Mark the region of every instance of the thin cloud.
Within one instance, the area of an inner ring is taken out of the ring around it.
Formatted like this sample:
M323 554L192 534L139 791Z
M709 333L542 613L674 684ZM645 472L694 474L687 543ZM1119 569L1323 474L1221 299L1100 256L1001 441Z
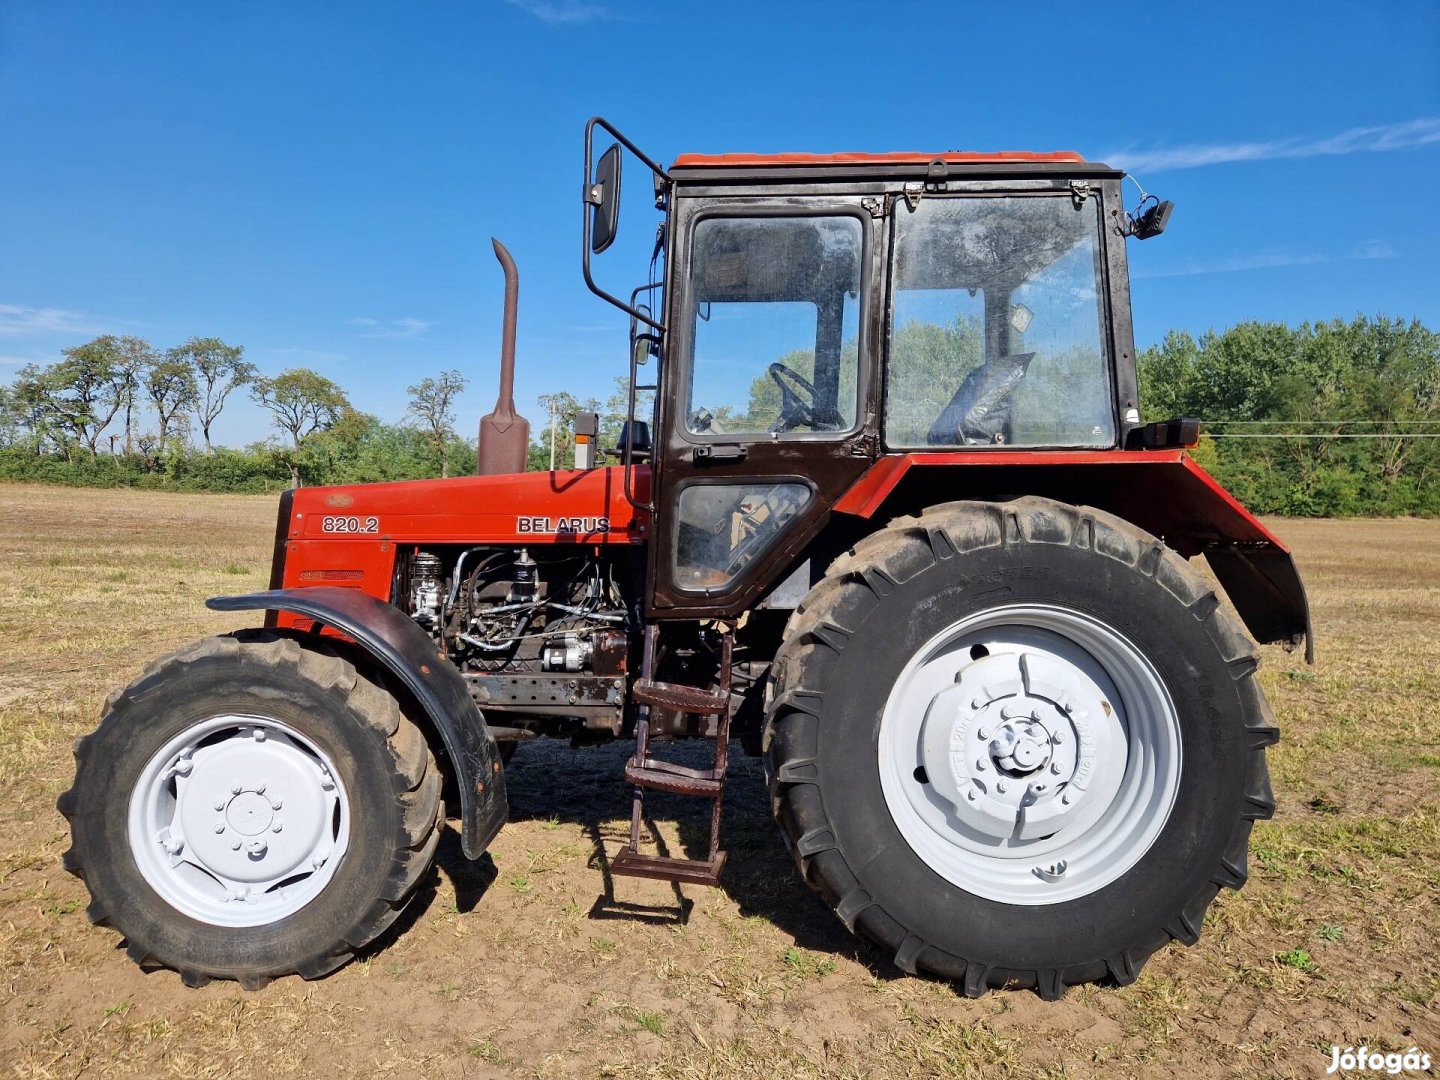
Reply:
M614 13L606 7L577 0L504 0L504 2L525 12L546 23L554 25L573 25L614 18Z
M1287 268L1344 261L1389 259L1398 257L1398 252L1384 241L1370 241L1360 245L1347 254L1338 258L1330 254L1314 252L1297 252L1275 249L1225 259L1193 261L1171 267L1137 268L1132 271L1132 279L1179 277Z
M1387 125L1353 128L1335 135L1316 139L1298 137L1269 141L1187 145L1146 151L1117 151L1102 158L1130 172L1150 174L1166 171L1248 161L1279 160L1405 150L1440 143L1440 116Z
M1193 261L1170 267L1138 268L1133 271L1131 276L1136 279L1177 277L1240 272L1319 264L1332 261L1330 256L1318 253L1298 253L1279 251L1266 251L1249 255L1209 261Z
M26 357L7 355L0 355L0 366L24 366L28 364L43 364L46 362L43 358L35 357Z
M1377 260L1390 259L1398 257L1398 253L1395 248L1383 241L1368 241L1358 246L1351 254L1351 258L1359 260Z
M42 308L18 305L0 304L0 336L12 336L94 332L95 328L88 317L80 313L57 308Z
M358 337L372 339L390 339L413 338L424 335L434 324L428 321L407 317L388 321L371 318L354 318L347 320L348 324L363 328Z

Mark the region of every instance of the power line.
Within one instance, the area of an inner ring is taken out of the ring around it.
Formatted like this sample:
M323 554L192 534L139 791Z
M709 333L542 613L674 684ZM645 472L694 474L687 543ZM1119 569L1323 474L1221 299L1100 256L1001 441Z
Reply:
M1268 433L1202 433L1207 437L1215 439L1318 439L1337 440L1360 439L1440 439L1440 432L1390 433L1314 433L1292 432L1272 432Z
M1311 424L1318 424L1338 426L1365 425L1425 425L1440 426L1440 419L1384 420L1347 420L1306 419L1298 420L1206 421L1206 425L1239 426L1265 426Z

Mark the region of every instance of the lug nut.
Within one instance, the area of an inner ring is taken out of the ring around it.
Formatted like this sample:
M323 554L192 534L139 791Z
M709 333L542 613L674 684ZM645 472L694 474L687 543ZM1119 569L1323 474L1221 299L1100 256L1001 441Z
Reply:
M1071 796L1067 793L1061 796L1062 804L1069 805L1071 802Z
M278 798L271 801L271 810L278 811L283 808L283 800Z
M262 840L257 840L249 843L246 848L247 851L250 855L258 857L262 856L266 853L268 845Z
M242 786L238 784L234 784L231 789L233 794L238 795L244 790Z
M977 735L980 740L984 740L988 739L990 734L987 728L981 727L977 733Z
M266 789L266 785L262 782L253 789L255 793L263 795Z
M1007 791L1007 786L1005 782L1001 781L996 784L997 792L1003 793Z
M1059 775L1061 771L1061 765L1057 762L1053 762L1050 767L1050 772L1055 775Z
M238 851L242 847L242 843L238 840L235 840L231 845L232 850Z
M976 801L977 797L977 793L973 788L966 792L968 801Z
M282 831L283 823L277 820L272 826L272 832L276 833L280 833Z
M215 801L213 805L216 811L223 811L227 805L227 801L222 798Z
M219 835L225 831L225 824L222 822L217 822L214 826L214 832Z
M981 758L976 760L976 770L980 772L985 772L987 767L985 758Z

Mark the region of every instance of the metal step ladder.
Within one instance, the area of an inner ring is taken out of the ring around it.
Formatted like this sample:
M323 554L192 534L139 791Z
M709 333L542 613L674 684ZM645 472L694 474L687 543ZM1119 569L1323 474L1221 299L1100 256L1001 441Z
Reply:
M729 739L732 635L728 627L723 632L718 687L714 690L657 681L653 678L658 627L653 624L646 627L641 675L631 694L640 707L636 723L636 751L624 767L625 782L634 786L630 844L610 862L612 874L716 886L727 856L718 846ZM642 854L639 850L645 789L710 799L713 803L708 857L704 860L671 858ZM687 714L716 716L714 767L694 769L651 757L649 745L649 710L654 705Z

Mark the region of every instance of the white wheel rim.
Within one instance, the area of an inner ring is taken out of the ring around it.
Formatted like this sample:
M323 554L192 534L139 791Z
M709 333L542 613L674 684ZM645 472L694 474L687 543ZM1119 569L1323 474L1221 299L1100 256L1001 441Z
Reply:
M1179 718L1165 685L1147 658L1127 638L1087 614L1048 605L1011 605L979 613L950 625L918 650L893 686L881 718L878 755L882 790L889 812L910 848L935 872L969 893L1012 905L1045 905L1079 898L1107 886L1134 866L1159 836L1174 804L1181 773Z
M235 927L271 924L295 913L318 896L329 883L349 844L348 801L342 781L330 758L308 738L276 719L226 714L197 723L168 741L147 763L131 795L127 818L129 846L140 873L161 898L184 914L211 925Z

